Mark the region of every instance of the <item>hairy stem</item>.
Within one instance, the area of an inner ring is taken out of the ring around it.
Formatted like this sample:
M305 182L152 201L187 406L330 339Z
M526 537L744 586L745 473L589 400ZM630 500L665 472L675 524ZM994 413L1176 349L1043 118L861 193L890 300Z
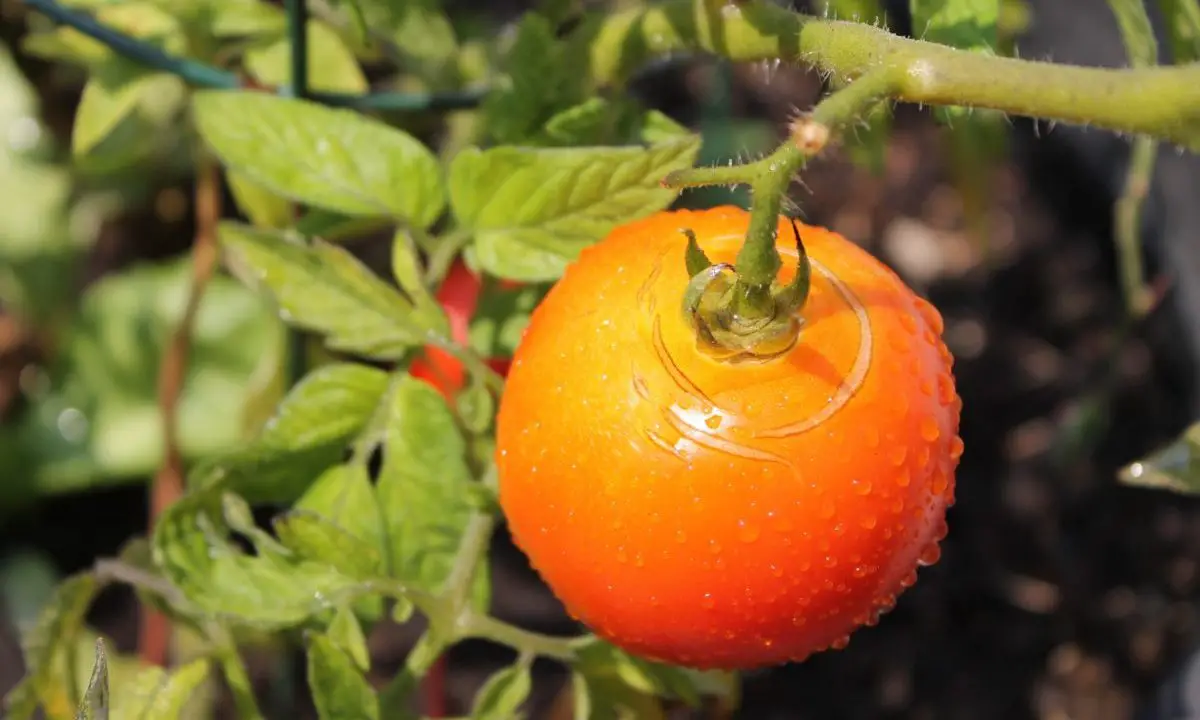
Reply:
M982 107L1070 124L1086 124L1114 131L1152 135L1195 150L1200 149L1200 64L1138 69L1094 68L993 56L905 38L866 24L822 19L796 13L766 0L753 0L717 9L699 0L667 0L659 4L612 15L601 24L590 47L590 76L599 84L620 82L650 59L683 51L705 51L743 62L778 58L809 63L840 80L851 80L875 70L887 69L897 81L890 94L897 100L926 104Z
M148 530L152 532L159 516L183 494L185 470L178 437L178 409L186 376L193 326L206 288L215 270L219 254L217 247L217 227L221 213L220 202L219 169L214 160L202 155L198 163L195 191L195 213L196 233L192 251L192 277L183 313L176 326L162 360L158 380L158 394L163 436L164 462L152 482ZM139 655L144 662L159 665L166 665L170 638L170 624L165 615L145 606L139 640Z
M572 661L576 654L572 644L577 642L577 638L561 638L525 630L484 614L471 613L462 620L462 638L476 638L485 639L508 646L516 650L566 662Z

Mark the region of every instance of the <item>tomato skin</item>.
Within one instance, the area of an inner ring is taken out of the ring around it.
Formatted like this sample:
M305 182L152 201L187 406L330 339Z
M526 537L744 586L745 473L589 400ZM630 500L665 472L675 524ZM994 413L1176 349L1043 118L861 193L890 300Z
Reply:
M452 340L460 345L467 343L471 318L475 312L482 286L480 279L470 271L461 259L456 259L435 296L444 309L449 320ZM418 357L410 365L409 372L413 377L423 380L440 391L447 401L452 401L454 397L463 387L465 379L465 371L460 361L448 352L433 346L425 346L424 357ZM512 361L504 358L489 358L486 362L494 370L502 375L506 375ZM501 287L510 288L516 285L510 282L502 282Z
M583 253L537 307L516 353L497 418L497 456L501 504L514 539L570 613L603 638L644 657L700 668L753 668L803 659L813 652L844 645L853 629L876 620L914 580L918 564L936 562L962 445L958 435L960 407L938 311L910 291L887 267L842 237L818 227L799 226L815 270L800 341L790 353L764 363L719 362L697 349L680 307L687 280L682 227L690 227L713 262L732 262L747 228L748 212L725 206L707 211L663 212L619 228ZM787 280L795 271L791 225L781 220L778 235Z

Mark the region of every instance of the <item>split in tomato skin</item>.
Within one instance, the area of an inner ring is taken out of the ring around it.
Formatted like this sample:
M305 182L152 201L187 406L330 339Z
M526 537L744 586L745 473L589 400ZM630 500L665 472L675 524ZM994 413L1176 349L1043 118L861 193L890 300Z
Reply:
M735 363L721 361L700 350L680 306L686 284L684 227L694 230L702 248L714 262L732 262L747 228L748 213L729 207L704 211L663 212L620 228L584 252L536 309L515 356L496 422L500 501L514 539L568 610L601 637L645 657L701 668L752 668L799 660L814 652L844 645L853 629L875 621L915 579L917 565L937 562L962 444L958 434L960 408L939 314L873 257L840 236L820 228L799 226L814 272L800 340L792 350L770 361ZM791 227L781 219L778 235L785 283L796 269Z

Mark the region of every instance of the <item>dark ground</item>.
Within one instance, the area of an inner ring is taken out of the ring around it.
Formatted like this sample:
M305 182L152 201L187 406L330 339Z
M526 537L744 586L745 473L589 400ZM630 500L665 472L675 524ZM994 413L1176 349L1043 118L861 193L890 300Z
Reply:
M1200 638L1196 604L1200 593L1200 504L1177 496L1117 486L1115 470L1177 434L1193 418L1196 374L1189 350L1193 317L1176 291L1125 343L1117 343L1121 302L1110 239L1111 194L1124 169L1124 143L1095 132L1083 135L1015 122L1008 160L995 168L987 218L992 243L986 260L969 234L943 142L928 115L907 107L899 115L884 176L875 178L835 155L813 164L793 196L808 221L832 226L880 254L943 311L964 403L962 434L966 444L943 557L876 627L857 632L847 650L819 655L804 664L747 676L741 718L915 718L1114 720L1129 718ZM126 488L48 501L0 530L0 549L33 545L51 554L64 572L84 567L142 529L146 511L142 488ZM544 632L569 633L574 627L503 536L494 551L495 610L501 617ZM90 257L87 277L184 248L189 232L159 223L151 213L114 222ZM809 105L818 89L814 76L797 70L744 68L737 73L734 113L769 117L780 127L792 107ZM1200 199L1194 174L1175 178L1155 196L1151 261L1170 267L1200 261L1199 224L1187 225L1169 197ZM451 715L464 713L477 686L510 656L480 643L454 649L448 681ZM707 72L700 67L648 81L646 95L681 120L695 122ZM136 628L131 597L117 592L96 604L93 621L128 651ZM1056 47L1056 58L1071 59L1071 48L1105 47L1093 27L1080 35L1049 15L1029 41ZM565 676L547 665L530 710L533 718L569 717L570 706L555 701ZM414 633L391 627L371 638L377 667L385 673L399 664ZM46 100L57 128L66 132L75 97L59 91ZM28 348L0 343L0 369L28 357ZM311 717L300 701L278 706L276 717ZM18 671L0 648L0 690ZM269 686L274 666L251 660L256 676ZM64 538L63 527L88 527L84 542ZM1095 415L1087 408L1104 407L1103 387L1112 387L1108 411ZM11 373L0 375L0 396L13 391ZM1097 417L1105 421L1091 434L1076 431ZM29 62L34 78L46 68Z

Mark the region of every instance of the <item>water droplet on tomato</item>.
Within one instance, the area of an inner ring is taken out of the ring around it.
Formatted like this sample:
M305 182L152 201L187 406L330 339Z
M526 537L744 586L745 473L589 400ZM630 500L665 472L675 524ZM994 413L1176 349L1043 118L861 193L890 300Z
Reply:
M622 547L618 549L617 554L617 558L618 562L623 564L628 561L628 556L626 550Z
M772 639L767 638L763 638L761 641L762 647L769 648L773 646L774 642Z
M920 556L918 562L923 566L929 566L939 562L941 555L941 550L939 545L935 541L925 547Z
M708 428L714 430L719 429L722 423L722 419L719 415L713 414L705 418L705 423Z
M911 475L906 467L900 467L895 478L896 485L902 488L908 487L911 482Z
M676 542L681 544L687 542L687 533L683 530L676 530L675 536Z
M891 446L888 452L888 456L891 463L897 467L903 464L907 458L907 446L900 444Z
M795 615L792 619L792 623L794 627L798 628L803 627L806 623L806 617L802 615Z
M951 459L956 460L960 459L964 451L964 444L961 438L957 435L951 439L949 453Z
M823 562L824 567L831 569L835 568L838 564L837 558L831 555L825 555Z
M849 635L838 638L831 643L830 647L835 650L841 650L847 647L850 641Z
M822 503L820 510L820 516L824 519L832 518L835 513L835 507L832 501L826 498Z
M932 490L935 495L944 495L949 485L947 474L940 469L934 473L932 481Z
M922 378L919 384L919 388L922 393L923 394L928 397L933 397L935 392L934 383L927 378Z
M935 418L931 416L924 416L920 422L920 435L928 442L935 442L940 436L940 430L937 422Z
M872 489L872 483L868 480L858 478L852 479L852 487L855 493L861 496L865 496L870 494Z
M931 457L930 447L926 446L921 446L918 450L918 456L917 461L920 467L924 468L928 467Z
M911 314L903 313L899 315L899 320L902 327L910 333L916 334L918 328L916 320Z
M738 524L738 537L741 542L746 543L751 543L757 540L760 535L760 531L757 525L740 520Z
M784 571L780 567L774 564L770 564L769 568L772 574L776 577L782 577Z
M715 602L712 597L711 593L705 593L701 601L701 606L706 609L713 609L715 606Z
M901 587L906 588L911 588L917 582L917 574L915 570L913 570L903 577L900 582Z
M867 447L873 449L878 447L880 443L880 435L878 429L872 425L865 425L864 436L864 441Z
M709 544L709 552L715 555L720 553L722 549L720 543L715 540L711 540Z
M870 530L875 528L877 524L877 518L873 515L867 515L860 519L860 526L865 529Z
M938 388L938 400L944 405L948 405L955 400L957 396L953 378L949 373L943 373L938 376L937 382Z

